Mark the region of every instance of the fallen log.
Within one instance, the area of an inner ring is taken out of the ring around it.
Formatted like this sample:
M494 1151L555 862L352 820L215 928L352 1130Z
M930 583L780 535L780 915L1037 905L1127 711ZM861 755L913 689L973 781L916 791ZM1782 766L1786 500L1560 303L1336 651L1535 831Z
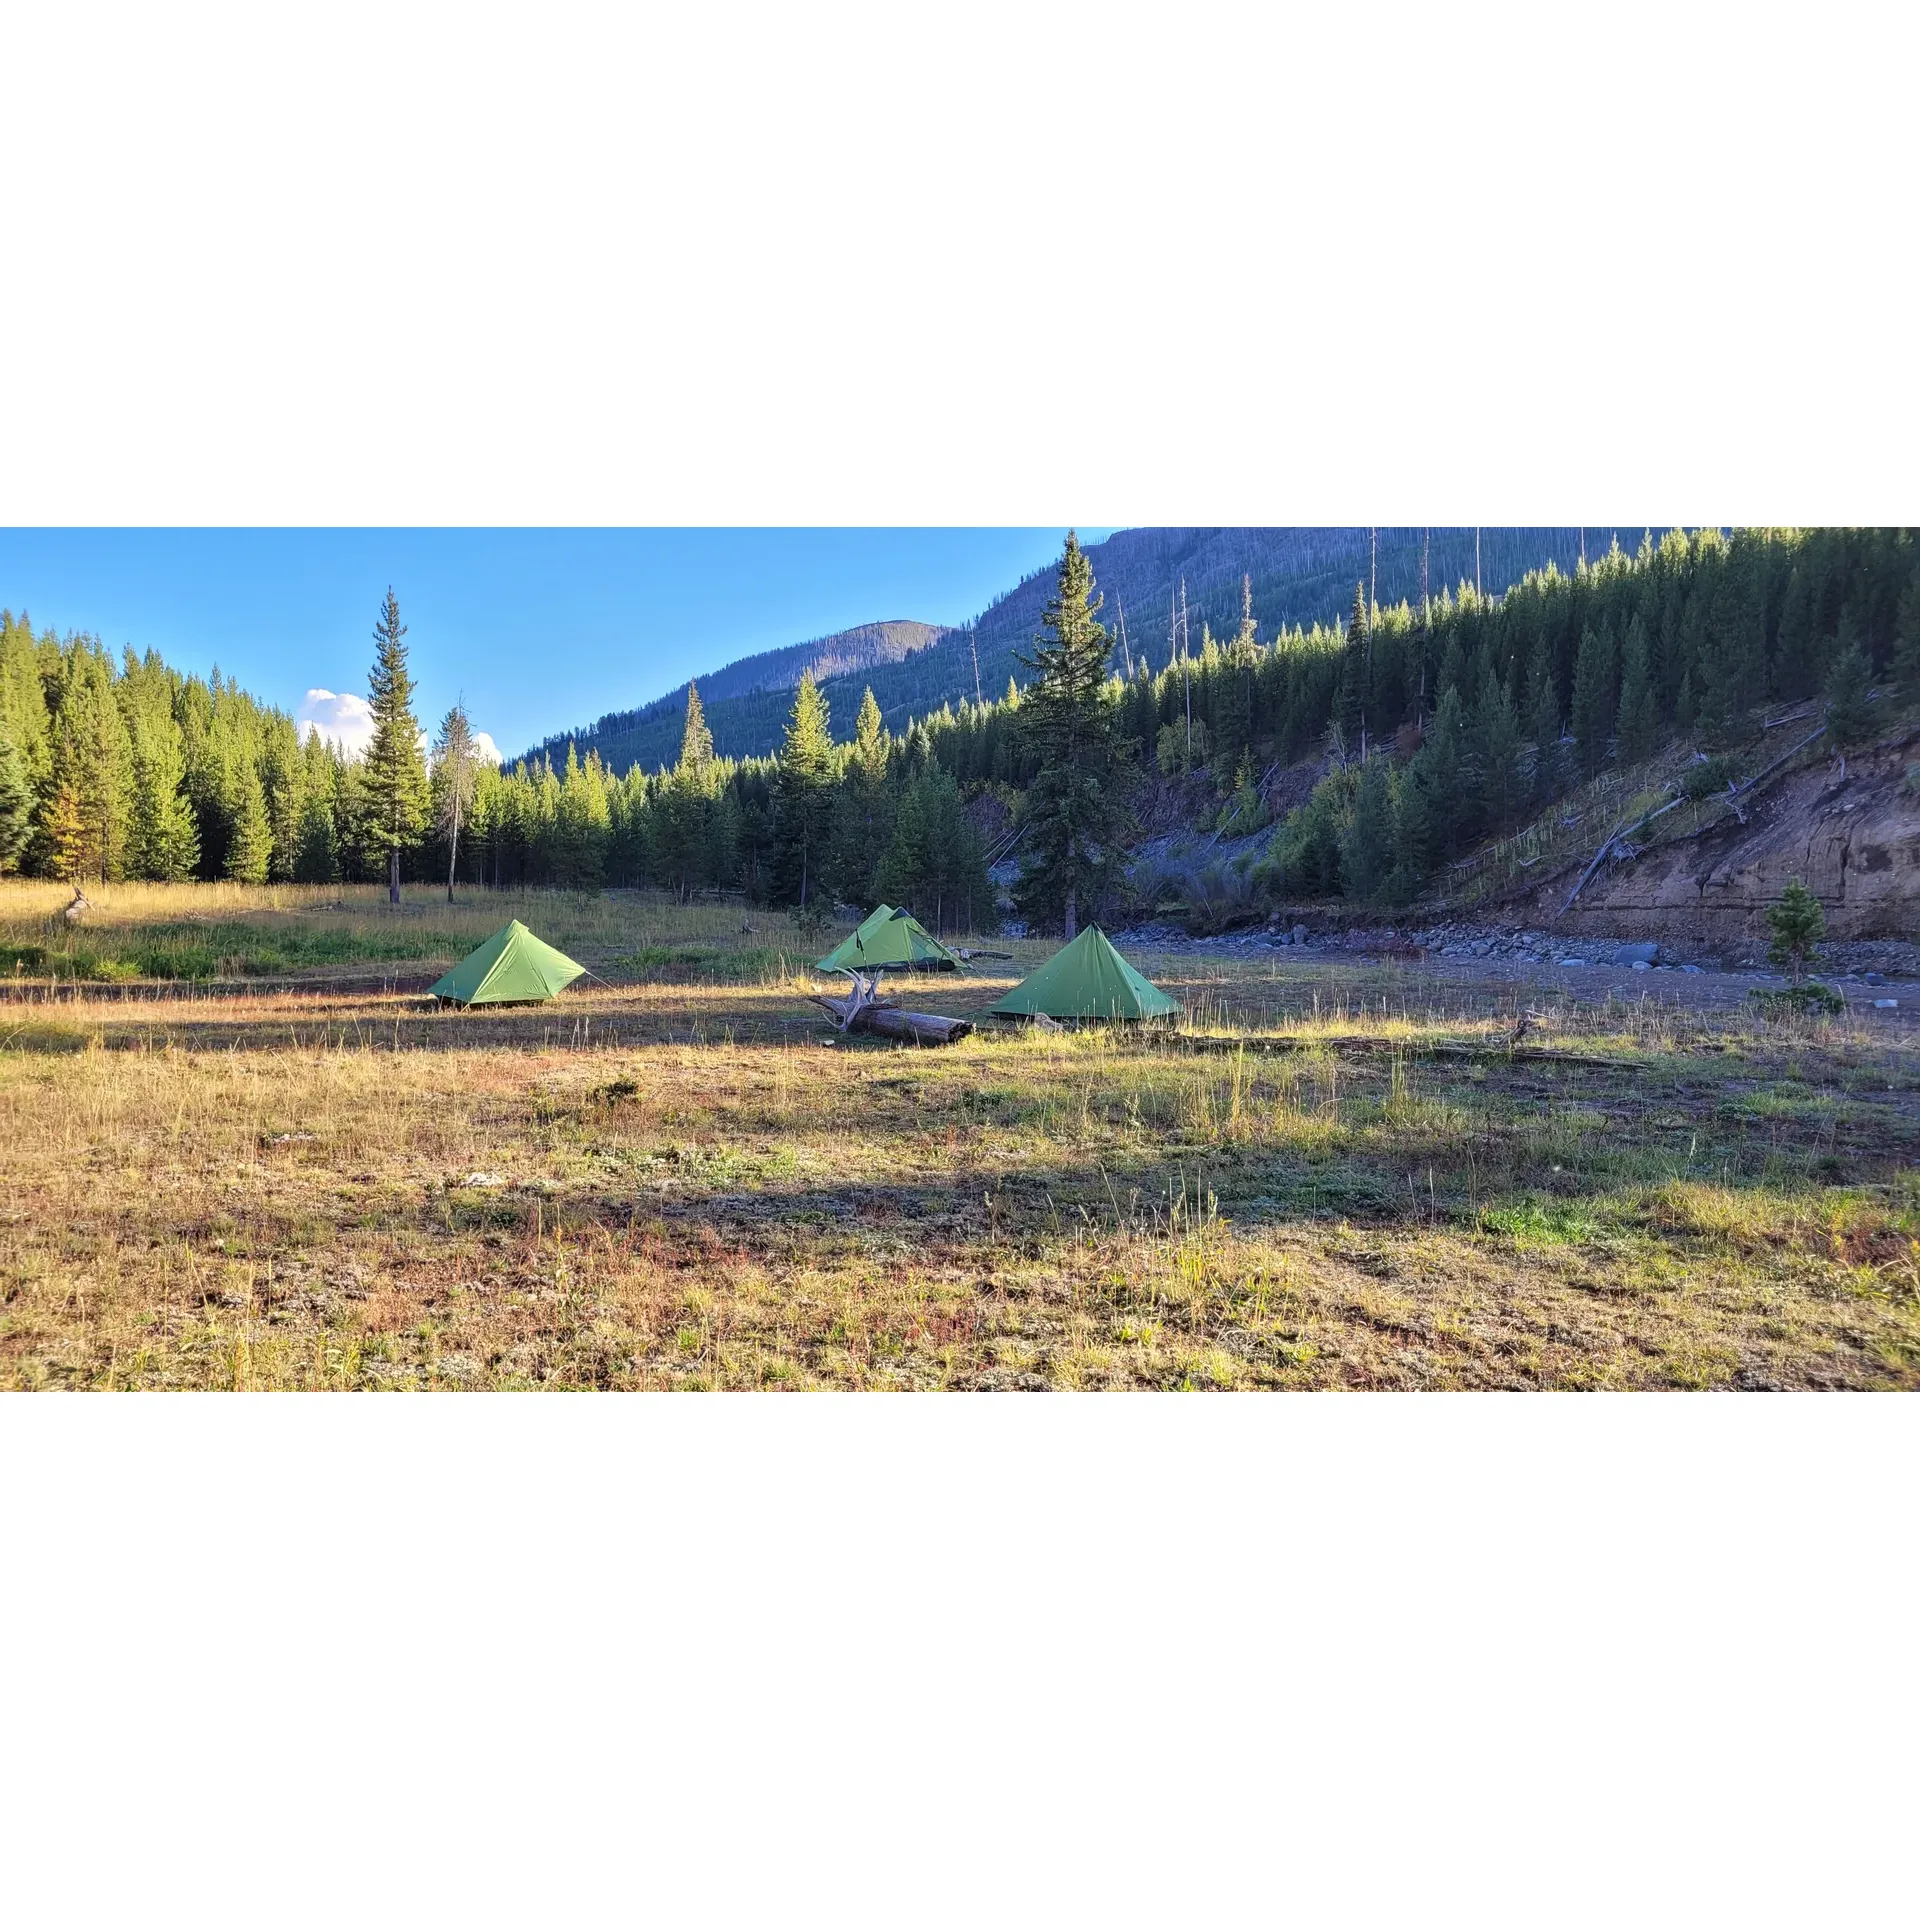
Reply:
M857 1005L848 1000L835 1000L822 996L809 996L826 1012L839 1032L870 1032L883 1037L912 1041L918 1044L950 1044L974 1031L970 1021L910 1011L891 1004L868 1001Z

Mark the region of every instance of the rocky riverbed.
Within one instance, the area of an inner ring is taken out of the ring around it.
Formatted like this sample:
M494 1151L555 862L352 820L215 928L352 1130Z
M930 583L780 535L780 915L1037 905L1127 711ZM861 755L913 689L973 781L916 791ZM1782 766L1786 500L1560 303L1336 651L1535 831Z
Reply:
M1114 933L1115 942L1149 973L1155 963L1181 959L1270 957L1277 962L1402 964L1460 978L1479 978L1519 984L1529 982L1582 999L1642 992L1688 1004L1726 1007L1744 1003L1751 989L1784 985L1784 977L1755 954L1685 956L1656 943L1557 935L1540 929L1502 929L1458 923L1317 930L1295 921L1197 938L1178 928L1152 923ZM1895 1018L1920 1017L1920 949L1902 941L1830 943L1811 977L1840 990L1851 1008Z

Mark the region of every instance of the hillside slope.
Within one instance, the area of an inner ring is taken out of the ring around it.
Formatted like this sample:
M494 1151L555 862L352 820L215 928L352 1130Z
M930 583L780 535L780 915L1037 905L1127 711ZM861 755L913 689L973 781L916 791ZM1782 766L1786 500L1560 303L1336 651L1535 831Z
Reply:
M764 750L735 744L743 738L759 739L769 726L776 741L790 703L786 697L808 670L823 681L873 673L936 645L954 630L913 620L897 619L866 624L795 645L746 657L699 676L702 700L722 755ZM531 751L563 759L570 741L583 752L592 746L616 772L636 764L650 770L673 760L680 747L687 693L685 684L641 707L603 716L592 728L552 736Z
M1617 864L1597 875L1558 924L1567 932L1593 931L1630 937L1695 941L1726 950L1765 936L1764 911L1794 878L1802 879L1820 900L1835 939L1913 938L1920 933L1920 790L1908 775L1920 731L1910 729L1870 749L1787 771L1746 805L1744 821L1731 813L1693 838L1652 848L1636 860ZM1548 919L1556 916L1568 890L1562 885L1541 890L1522 917Z
M849 739L862 691L870 684L889 727L901 732L911 719L983 692L989 699L1026 674L1017 657L1031 648L1056 575L1050 566L1017 583L962 629L896 620L741 660L698 679L717 752L729 756L771 753L779 742L790 702L784 696L810 665L828 697L836 739ZM1088 547L1107 624L1117 631L1124 615L1126 640L1114 650L1116 666L1143 656L1158 668L1168 662L1170 600L1185 582L1192 644L1198 650L1205 627L1225 639L1239 626L1242 576L1251 576L1254 613L1264 638L1283 627L1344 620L1357 582L1370 576L1372 530L1365 528L1126 529ZM677 752L686 690L682 687L640 709L609 714L592 726L556 736L535 748L563 759L569 743L596 749L612 771L668 764ZM1473 528L1380 528L1378 594L1383 604L1419 599L1423 537L1430 535L1429 579L1433 593L1476 577L1475 532ZM1484 528L1479 531L1479 575L1485 590L1496 593L1550 560L1567 572L1577 563L1584 531L1571 528ZM1586 553L1597 558L1616 536L1623 548L1636 549L1645 529L1585 528ZM867 646L863 635L889 636Z

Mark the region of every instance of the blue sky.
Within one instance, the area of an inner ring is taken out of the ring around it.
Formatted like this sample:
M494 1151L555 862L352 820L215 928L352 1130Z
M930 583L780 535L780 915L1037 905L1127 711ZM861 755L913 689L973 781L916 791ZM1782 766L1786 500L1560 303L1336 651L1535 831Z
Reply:
M92 632L113 649L157 647L170 664L203 675L215 665L267 702L351 727L357 696L364 696L378 606L390 582L399 598L419 690L417 712L430 731L454 698L464 695L473 722L509 754L561 728L639 703L733 659L873 620L904 617L953 624L981 612L996 594L1057 557L1066 529L457 530L0 530L0 605L31 615L37 630ZM306 699L316 690L335 695L334 705Z

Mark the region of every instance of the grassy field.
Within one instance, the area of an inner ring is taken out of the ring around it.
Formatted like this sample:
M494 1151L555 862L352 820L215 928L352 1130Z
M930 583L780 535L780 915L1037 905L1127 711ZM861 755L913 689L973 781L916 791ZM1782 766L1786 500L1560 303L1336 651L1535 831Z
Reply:
M397 913L369 890L103 888L78 933L48 925L64 889L0 882L0 1299L0 1382L16 1387L475 1388L1915 1387L1920 1372L1920 1044L1907 1030L1678 1011L1649 1000L1575 1006L1553 995L1359 963L1171 961L1158 977L1190 1007L1174 1034L987 1032L938 1052L833 1040L805 999L804 942L778 913L626 896L415 896ZM438 1011L419 989L513 913L598 974L545 1008ZM1051 948L999 942L1015 959L903 987L909 1005L979 1010Z

